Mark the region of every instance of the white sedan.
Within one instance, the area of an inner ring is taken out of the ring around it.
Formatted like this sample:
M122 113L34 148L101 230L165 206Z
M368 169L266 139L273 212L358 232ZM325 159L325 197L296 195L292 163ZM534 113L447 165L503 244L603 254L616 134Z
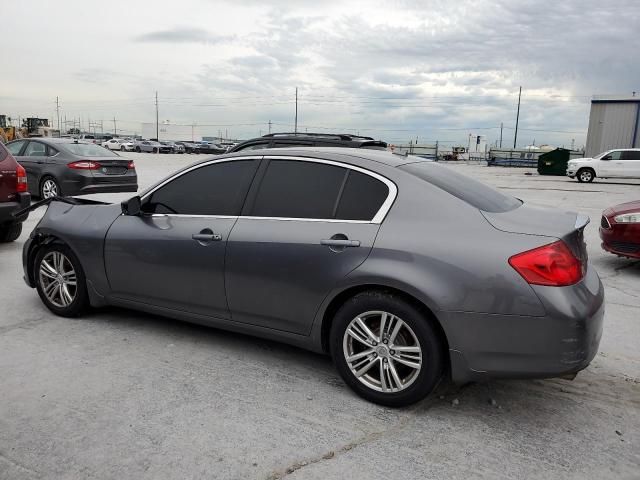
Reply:
M580 182L592 182L596 177L603 178L640 178L640 149L618 149L606 151L592 158L585 158L573 159L568 162L566 174L571 178L576 178Z
M111 150L128 151L134 151L136 145L131 141L127 139L118 139L114 138L109 140L102 143L102 146Z

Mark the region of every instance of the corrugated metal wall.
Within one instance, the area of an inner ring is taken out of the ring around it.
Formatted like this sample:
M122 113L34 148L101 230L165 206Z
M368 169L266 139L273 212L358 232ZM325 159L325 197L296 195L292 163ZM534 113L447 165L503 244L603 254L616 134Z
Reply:
M592 103L590 116L585 155L589 157L613 148L631 148L635 131L640 129L640 125L637 125L638 113L640 103L634 102L604 103ZM636 147L640 142L640 131L636 136Z

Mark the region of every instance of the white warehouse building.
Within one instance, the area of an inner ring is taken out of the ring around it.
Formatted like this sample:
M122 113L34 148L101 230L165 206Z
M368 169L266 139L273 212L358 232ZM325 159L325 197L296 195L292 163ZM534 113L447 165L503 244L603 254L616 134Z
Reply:
M158 125L158 140L187 141L200 141L202 138L198 125L182 125L163 122ZM141 126L142 138L147 139L156 139L156 123L142 123Z
M607 150L615 148L640 148L640 96L635 96L635 91L633 96L594 96L591 102L591 107L585 155L591 157Z

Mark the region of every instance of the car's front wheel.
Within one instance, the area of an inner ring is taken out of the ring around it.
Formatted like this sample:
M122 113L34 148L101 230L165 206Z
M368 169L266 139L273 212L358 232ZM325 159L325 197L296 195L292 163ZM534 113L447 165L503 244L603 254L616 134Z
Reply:
M84 273L79 261L70 248L65 245L55 243L41 249L36 256L35 269L36 288L43 303L55 314L67 317L73 317L78 315L88 306L88 296Z
M584 169L580 169L577 173L576 176L579 182L584 183L589 183L593 181L595 177L595 174L593 170L589 168L582 168Z
M337 312L332 325L330 343L332 357L341 376L354 391L364 398L375 403L393 407L406 406L421 400L434 390L444 372L444 355L442 343L432 320L415 306L394 293L371 291L361 293L348 300Z

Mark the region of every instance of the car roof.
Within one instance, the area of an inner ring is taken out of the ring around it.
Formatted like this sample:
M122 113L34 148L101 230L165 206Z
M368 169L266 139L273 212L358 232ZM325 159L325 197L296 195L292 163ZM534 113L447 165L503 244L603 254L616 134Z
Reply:
M360 160L367 160L393 167L397 167L408 163L423 162L430 161L421 157L394 153L388 151L357 148L333 147L294 147L292 148L273 148L257 150L243 151L220 155L215 158L249 157L263 156L294 157L309 157L330 160L334 160L349 164L358 165Z

